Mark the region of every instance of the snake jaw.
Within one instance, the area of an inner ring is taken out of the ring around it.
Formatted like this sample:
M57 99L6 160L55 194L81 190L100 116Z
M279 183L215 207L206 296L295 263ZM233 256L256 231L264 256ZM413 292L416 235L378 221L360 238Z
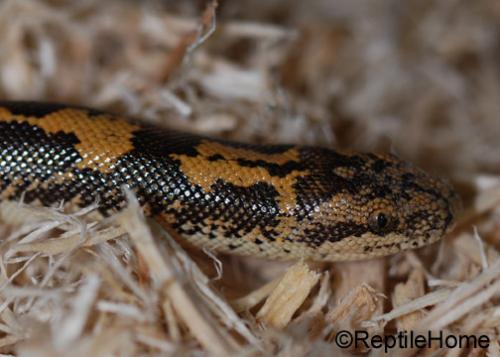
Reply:
M406 172L400 175L396 187L399 187L398 194L400 207L405 206L400 211L403 223L401 230L402 235L408 237L408 248L415 248L432 243L440 239L454 227L456 220L462 209L462 204L459 195L448 181L434 177L414 166L407 163L401 164Z

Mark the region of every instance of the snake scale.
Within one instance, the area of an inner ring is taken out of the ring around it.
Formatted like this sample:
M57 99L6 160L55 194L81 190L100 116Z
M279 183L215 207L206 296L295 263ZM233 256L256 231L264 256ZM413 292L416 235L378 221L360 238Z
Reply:
M341 153L327 148L289 145L254 145L216 139L179 132L123 118L97 110L51 103L0 101L0 200L17 200L40 205L56 205L63 202L74 207L84 207L98 201L99 215L108 216L127 206L123 186L128 187L135 193L146 214L155 218L179 238L197 246L220 252L265 257L273 259L302 259L325 261L354 260L386 255L435 242L451 229L460 206L458 195L450 185L393 156L368 153Z

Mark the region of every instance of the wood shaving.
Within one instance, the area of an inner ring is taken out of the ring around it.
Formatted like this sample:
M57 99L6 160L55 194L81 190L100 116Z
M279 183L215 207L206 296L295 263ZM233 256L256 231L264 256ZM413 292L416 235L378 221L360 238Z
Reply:
M208 355L349 356L356 352L382 356L383 349L341 348L334 343L338 332L360 330L372 336L394 336L403 329L424 333L430 329L450 334L487 335L492 342L487 348L440 349L436 344L424 349L393 348L388 355L500 356L500 152L498 39L500 35L500 7L497 2L447 2L410 0L397 5L392 1L291 1L185 2L58 1L12 0L0 2L0 98L74 103L143 118L173 128L257 143L299 143L362 151L390 151L437 174L450 178L463 196L465 211L455 230L439 244L387 258L339 264L283 263L186 251L153 221L144 219L132 194L128 210L104 220L95 218L97 203L84 209L63 211L60 207L29 207L20 202L0 202L0 354L8 356L105 356Z

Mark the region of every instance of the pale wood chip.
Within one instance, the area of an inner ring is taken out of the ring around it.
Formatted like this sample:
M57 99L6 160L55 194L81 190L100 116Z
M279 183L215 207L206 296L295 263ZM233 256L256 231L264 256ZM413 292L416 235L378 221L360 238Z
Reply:
M239 312L251 309L252 308L261 302L271 294L276 288L280 282L282 278L278 277L268 283L257 289L253 291L247 295L232 301L231 304L235 311Z
M258 319L275 328L279 329L285 327L290 321L297 310L298 310L319 280L321 274L311 270L305 262L299 262L290 268L270 295L263 306L256 315Z
M405 283L396 284L392 298L393 306L398 307L424 295L425 291L424 280L424 273L420 270L413 270ZM396 319L398 330L411 330L423 316L422 311L416 311L405 315L404 315Z
M373 288L364 283L354 288L340 300L340 301L325 317L326 321L341 329L348 329L352 330L357 327L361 327L361 321L368 320L379 310L380 300L380 294L376 292Z
M234 351L234 343L227 334L223 333L218 322L211 317L204 304L187 290L187 286L178 280L174 267L161 253L161 249L157 246L149 228L146 224L137 201L130 191L126 191L129 203L127 209L120 215L119 220L125 230L129 233L131 238L148 267L151 275L156 286L164 291L166 295L162 304L167 300L171 302L176 312L190 331L205 349L216 355L223 356L230 356Z
M82 235L79 233L73 234L67 237L60 237L38 242L19 244L14 248L12 249L12 253L17 252L39 252L50 255L54 255L74 249L79 246L88 247L113 239L115 239L125 234L125 231L119 227L109 227L96 232L87 238L82 240Z

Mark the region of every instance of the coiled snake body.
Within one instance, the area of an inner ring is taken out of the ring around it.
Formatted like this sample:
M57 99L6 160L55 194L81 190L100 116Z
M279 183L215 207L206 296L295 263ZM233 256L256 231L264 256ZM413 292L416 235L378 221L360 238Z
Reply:
M132 121L94 110L57 104L26 102L0 102L0 200L19 200L23 194L24 202L51 205L64 203L84 207L98 200L100 214L107 216L127 205L122 188L126 186L134 191L145 212L194 245L222 252L282 259L299 258L330 261L360 259L385 255L431 243L442 237L452 226L460 202L454 190L446 183L391 155L361 154L345 154L324 148L286 145L264 146L238 143L182 133Z

